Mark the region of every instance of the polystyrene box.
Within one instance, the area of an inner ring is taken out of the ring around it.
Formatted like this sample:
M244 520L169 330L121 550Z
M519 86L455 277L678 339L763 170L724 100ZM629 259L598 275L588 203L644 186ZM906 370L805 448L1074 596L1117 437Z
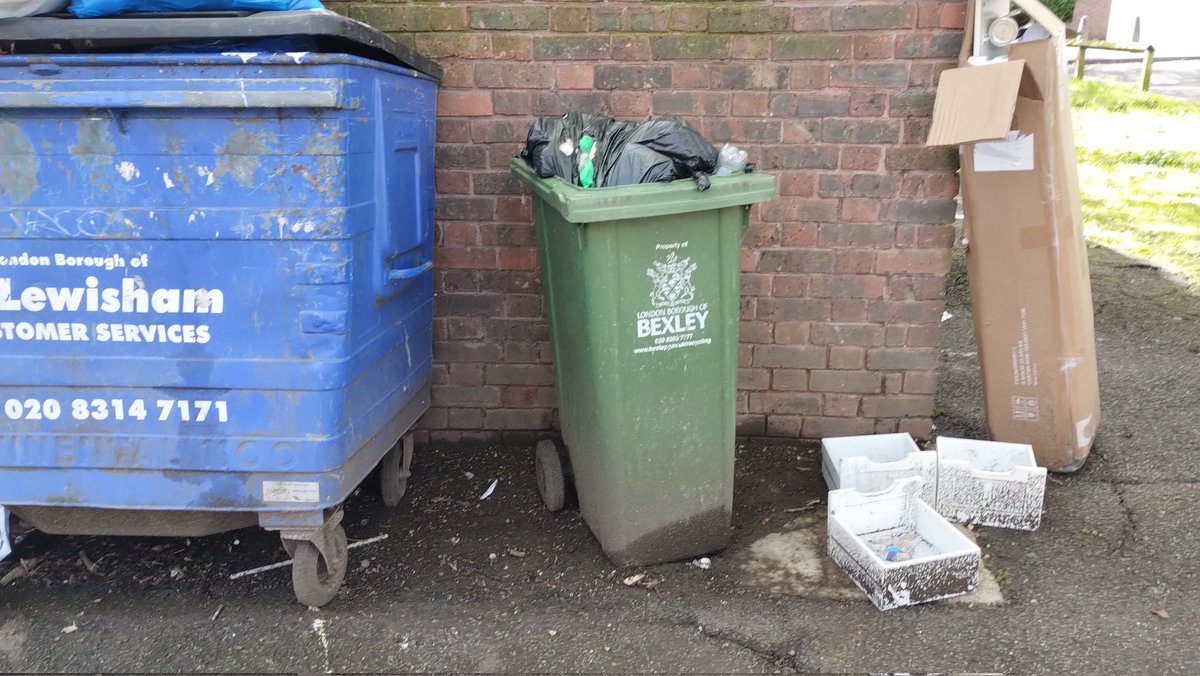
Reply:
M1037 530L1041 521L1047 470L1037 466L1031 445L939 437L937 441L938 477L936 507L938 512L950 519L959 522L1026 530Z
M896 482L886 491L865 494L851 489L834 490L829 493L828 520L828 554L880 610L918 604L968 593L978 584L981 557L979 547L919 497L922 482L917 476ZM887 560L887 546L894 542L908 543L904 560Z
M888 489L896 480L914 476L920 476L926 482L920 496L931 505L936 501L937 467L937 454L931 451L921 451L908 433L825 438L822 442L822 471L829 489L856 489L861 492L872 493Z

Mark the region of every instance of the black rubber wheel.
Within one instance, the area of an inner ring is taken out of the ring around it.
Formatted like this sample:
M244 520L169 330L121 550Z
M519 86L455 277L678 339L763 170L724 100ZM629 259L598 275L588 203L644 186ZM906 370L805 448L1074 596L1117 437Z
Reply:
M565 506L566 492L566 479L563 464L558 451L557 445L552 440L542 440L535 447L535 461L538 489L545 506L552 512L560 511Z
M379 469L380 491L383 504L388 507L394 507L398 505L405 494L408 479L411 475L411 465L414 443L413 436L411 433L404 436L380 461Z
M330 543L332 547L329 559L321 555L315 544L305 540L293 540L294 552L292 570L293 589L299 604L311 607L320 607L334 599L345 578L348 565L347 537L343 528L340 524L331 529Z

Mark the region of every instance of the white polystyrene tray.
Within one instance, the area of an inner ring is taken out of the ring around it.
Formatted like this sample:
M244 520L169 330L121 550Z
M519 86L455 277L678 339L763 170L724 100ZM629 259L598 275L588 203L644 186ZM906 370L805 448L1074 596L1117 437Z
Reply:
M868 494L888 489L895 480L919 475L925 482L921 497L930 504L934 504L936 499L937 467L937 454L930 451L921 451L909 434L900 433L827 438L822 441L822 471L828 487L832 490L851 488Z
M894 482L888 490L875 493L861 493L852 489L833 490L829 494L828 519L828 550L831 557L880 610L928 602L970 592L979 582L980 548L920 498L921 478L911 477ZM915 533L920 543L909 560L888 562L869 543L890 533Z
M942 437L937 438L938 477L936 505L937 511L951 520L967 523L1027 530L1038 529L1042 514L1047 470L1037 466L1032 446L1021 444Z

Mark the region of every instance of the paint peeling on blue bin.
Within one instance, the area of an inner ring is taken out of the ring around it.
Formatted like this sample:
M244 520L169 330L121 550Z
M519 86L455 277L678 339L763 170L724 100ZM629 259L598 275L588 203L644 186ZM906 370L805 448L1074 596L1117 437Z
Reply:
M432 367L432 261L434 81L414 71L347 55L146 55L0 56L0 374L0 502L21 513L56 508L254 513L268 528L321 524L321 511L337 506L428 407ZM313 486L301 502L279 501L281 481Z

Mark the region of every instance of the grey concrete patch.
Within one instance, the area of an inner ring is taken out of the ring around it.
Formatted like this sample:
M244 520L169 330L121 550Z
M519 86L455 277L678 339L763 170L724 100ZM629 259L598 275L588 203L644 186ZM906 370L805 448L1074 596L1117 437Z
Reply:
M740 583L772 593L810 598L869 603L847 574L836 565L827 553L828 532L824 513L803 515L785 523L782 530L763 536L727 558L736 571L733 575ZM968 594L947 599L940 602L960 605L1001 606L1005 601L994 575L985 566L980 569L980 581L975 590ZM973 532L962 527L970 539L975 540Z

